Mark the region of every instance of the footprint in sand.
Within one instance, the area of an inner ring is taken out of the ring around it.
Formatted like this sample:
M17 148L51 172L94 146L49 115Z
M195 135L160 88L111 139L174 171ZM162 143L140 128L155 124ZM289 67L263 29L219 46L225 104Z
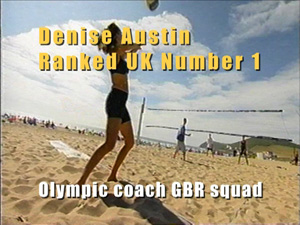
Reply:
M227 215L226 216L231 219L232 217L233 219L234 213L230 212L225 214Z
M2 184L6 186L9 186L13 183L11 181L3 179L2 182Z
M5 196L9 195L10 193L9 188L5 187L3 187L2 190L2 195Z
M79 202L79 200L70 200L68 201L61 206L58 211L65 214L68 214L74 209L78 206Z
M193 203L196 208L200 210L204 207L199 203L196 201L193 202Z
M256 202L251 202L251 205L256 208L257 207L260 205Z
M48 173L49 177L53 177L57 174L53 173L50 172Z
M32 162L37 163L35 162L40 162L41 161L40 157L33 155L32 156Z
M63 166L61 169L65 172L71 173L72 174L80 172L82 172L82 168L77 168L72 166L66 165L67 166Z
M90 206L86 204L81 208L77 211L79 214L90 215L88 216L98 217L102 215L107 209L107 207L103 205L104 204L99 201L98 206L97 204L94 208L94 206Z
M107 174L105 174L101 172L95 172L91 174L93 175L92 176L97 179L102 180L107 177Z
M2 169L2 177L10 176L11 175L10 172L4 172L4 169Z
M21 161L21 158L19 157L15 157L17 158L12 159L17 162Z
M21 200L19 198L15 197L7 197L9 198L4 200L3 198L3 202L8 203L14 202L12 203L14 203L18 201L19 200Z
M255 213L255 217L260 223L264 223L265 221L266 220L262 217L257 214L259 213Z
M30 167L27 165L22 165L18 167L17 170L20 171L24 171L28 169Z
M31 201L25 200L21 200L19 201L15 204L13 208L19 213L23 214L24 215L29 214L32 208L33 204L33 202Z
M33 169L31 170L35 173L40 174L46 172L45 169L45 168L38 166Z
M33 164L31 162L27 161L23 161L22 163L21 161L21 166L29 165Z
M209 217L215 217L216 210L214 209L208 209L207 214Z
M24 195L30 192L33 188L33 187L22 185L18 186L17 186L12 189L15 193L21 194L25 194Z
M60 169L57 169L56 172L56 174L63 174L65 172Z
M51 200L44 204L41 209L41 212L45 214L49 214L56 213L59 207L60 205L61 207L61 200L55 199L56 200Z

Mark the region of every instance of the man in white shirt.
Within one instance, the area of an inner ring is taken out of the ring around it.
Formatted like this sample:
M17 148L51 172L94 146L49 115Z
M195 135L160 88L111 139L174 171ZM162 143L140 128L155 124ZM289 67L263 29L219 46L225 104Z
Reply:
M186 134L186 130L185 126L187 122L187 120L188 119L184 118L183 123L183 125L179 128L176 139L177 139L177 144L176 149L174 153L173 158L175 158L178 152L178 151L182 151L183 153L183 159L185 162L186 158L186 149L184 141L185 141L185 136L191 136L191 134Z
M212 153L213 158L214 156L213 144L213 140L210 133L209 136L207 140L207 155L208 157L208 152L211 151Z

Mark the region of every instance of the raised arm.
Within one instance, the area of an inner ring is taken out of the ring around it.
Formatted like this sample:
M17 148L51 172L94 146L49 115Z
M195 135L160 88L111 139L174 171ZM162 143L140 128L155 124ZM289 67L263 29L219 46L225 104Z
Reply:
M185 133L186 136L191 136L191 133Z

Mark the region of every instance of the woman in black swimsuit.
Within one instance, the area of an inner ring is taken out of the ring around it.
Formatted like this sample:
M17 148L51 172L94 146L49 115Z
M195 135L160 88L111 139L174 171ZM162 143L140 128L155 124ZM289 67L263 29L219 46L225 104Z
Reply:
M135 52L139 50L140 46L136 44L130 45L121 45L122 34L120 29L114 22L106 28L112 33L112 42L107 46L102 44L100 36L99 40L98 49L103 51L106 54L116 53L117 55L118 61L116 70L110 70L112 81L112 89L106 101L106 112L108 117L106 131L106 138L105 143L98 147L88 162L82 175L77 184L81 185L85 183L94 168L105 155L113 149L117 140L119 130L124 137L125 143L118 155L109 177L108 176L108 181L117 181L117 171L128 153L134 144L134 135L129 113L126 107L126 102L128 98L128 71L126 60L125 62L127 52Z

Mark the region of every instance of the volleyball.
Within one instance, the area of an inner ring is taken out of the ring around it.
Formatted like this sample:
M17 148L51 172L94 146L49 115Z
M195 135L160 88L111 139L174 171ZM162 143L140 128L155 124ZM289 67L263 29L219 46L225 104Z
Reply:
M157 8L159 4L159 0L146 0L147 5L150 10L153 11Z

